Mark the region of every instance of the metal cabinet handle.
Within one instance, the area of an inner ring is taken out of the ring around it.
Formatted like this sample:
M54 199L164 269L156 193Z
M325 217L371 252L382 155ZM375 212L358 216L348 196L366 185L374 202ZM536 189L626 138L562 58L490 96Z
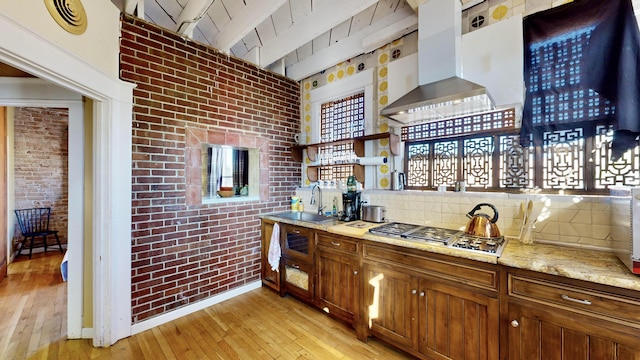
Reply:
M413 294L416 294L417 292L418 291L414 289L410 292Z
M292 264L291 266L296 269L300 269L300 266L295 264Z
M335 246L341 246L341 244L336 242L333 242L332 240L331 244Z
M419 295L421 296L419 297L424 297L425 296L425 292L423 291L422 292L421 291Z
M292 232L296 234L300 234L300 231L298 230L292 230Z
M516 320L512 320L510 323L512 327L516 328L519 327L519 322Z
M353 271L353 275L358 275L358 271L356 270L357 271Z
M591 301L584 299L579 299L573 298L567 295L563 294L562 293L561 298L564 300L573 302L585 305L591 305L592 303Z

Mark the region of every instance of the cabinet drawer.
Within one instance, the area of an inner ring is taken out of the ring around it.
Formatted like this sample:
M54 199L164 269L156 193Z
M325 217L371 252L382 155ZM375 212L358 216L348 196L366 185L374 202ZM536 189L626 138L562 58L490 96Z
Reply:
M633 322L640 325L640 300L603 292L579 287L559 282L530 278L509 273L508 291L510 296L551 306L590 315L603 315L610 318L620 319L625 322Z
M372 260L393 265L399 264L403 265L407 268L421 273L479 288L495 291L498 289L498 271L494 269L467 263L450 261L427 252L412 251L408 249L399 247L382 247L367 243L363 243L364 260Z
M358 250L358 241L339 236L334 235L322 234L318 234L317 239L317 245L326 248L340 251L353 254L357 254Z

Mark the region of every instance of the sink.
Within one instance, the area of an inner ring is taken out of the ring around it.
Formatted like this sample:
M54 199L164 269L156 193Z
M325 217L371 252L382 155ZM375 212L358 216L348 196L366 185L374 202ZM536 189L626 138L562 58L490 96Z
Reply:
M321 223L333 221L335 219L332 217L328 217L312 213L304 212L286 212L284 213L271 214L270 216L274 217L278 217L286 219L304 221L308 222Z

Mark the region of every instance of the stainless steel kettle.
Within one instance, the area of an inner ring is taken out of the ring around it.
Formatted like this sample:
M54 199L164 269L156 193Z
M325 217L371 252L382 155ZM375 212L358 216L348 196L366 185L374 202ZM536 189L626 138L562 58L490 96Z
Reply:
M406 185L406 179L405 174L396 170L394 170L391 177L391 190L403 190Z
M500 232L496 224L498 217L498 211L494 205L487 203L480 203L473 208L466 216L470 219L466 226L465 233L470 235L487 238L490 237L500 237ZM494 213L493 217L483 213L475 214L483 206L490 207Z

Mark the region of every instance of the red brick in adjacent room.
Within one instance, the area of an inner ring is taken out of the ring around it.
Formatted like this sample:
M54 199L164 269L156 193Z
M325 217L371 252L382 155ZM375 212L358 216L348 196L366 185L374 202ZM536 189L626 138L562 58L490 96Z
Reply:
M50 229L58 230L61 243L67 244L68 208L68 108L51 108L25 107L14 109L14 163L15 209L19 209L39 207L51 207ZM17 223L14 242L22 240ZM48 244L55 244L53 237L49 237ZM37 239L35 246L41 246L41 240Z

